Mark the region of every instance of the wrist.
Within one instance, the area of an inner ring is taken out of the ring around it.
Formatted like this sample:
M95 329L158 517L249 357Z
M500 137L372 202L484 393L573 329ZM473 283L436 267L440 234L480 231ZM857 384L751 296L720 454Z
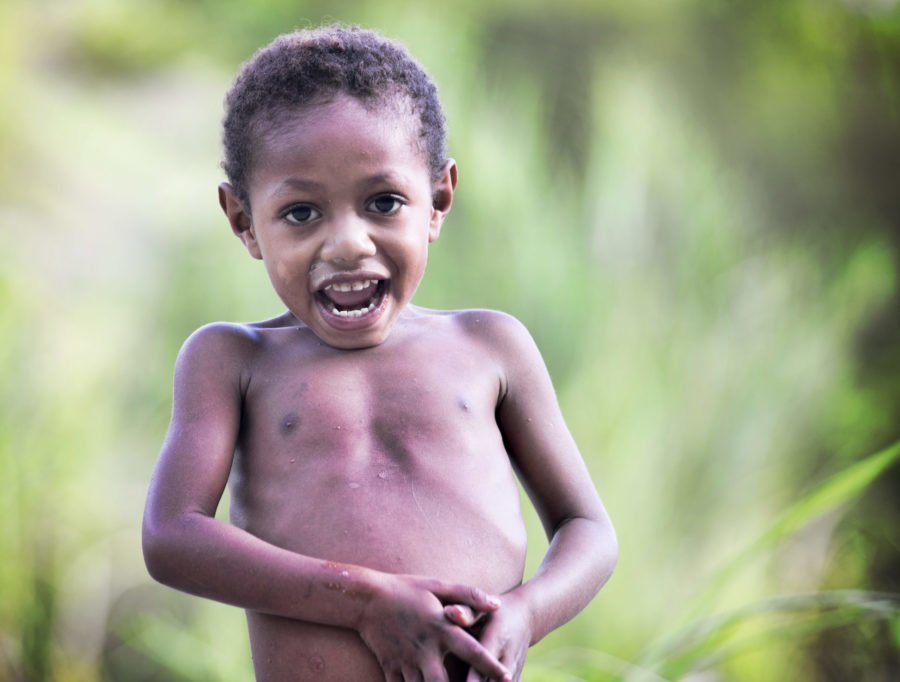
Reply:
M347 626L359 632L365 628L370 619L370 614L378 608L373 605L382 603L389 590L387 584L391 576L373 569L365 568L359 568L357 573L352 578L353 587L347 593L352 598L355 606L353 618Z
M532 646L544 636L539 634L538 621L538 613L533 599L530 598L530 591L527 584L523 584L501 595L502 603L501 610L516 611L519 621L527 631L529 639L528 646Z
M379 586L382 575L377 571L361 566L328 561L316 560L317 566L308 575L306 584L300 588L301 597L298 603L299 610L293 617L303 620L339 627L358 630L364 619L370 603L376 598L381 588Z

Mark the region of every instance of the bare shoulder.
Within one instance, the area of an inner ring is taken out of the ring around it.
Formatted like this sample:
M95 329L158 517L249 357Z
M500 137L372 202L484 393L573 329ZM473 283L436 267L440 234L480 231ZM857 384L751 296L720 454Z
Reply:
M215 322L203 326L192 333L184 343L178 355L175 372L177 384L184 382L194 383L200 381L199 385L220 386L224 383L239 386L242 390L246 388L250 373L250 368L262 345L264 330L253 324Z
M286 314L265 321L248 323L216 322L204 325L191 334L183 345L181 355L201 354L212 357L219 362L246 359L247 354L257 350L269 332L297 325L292 315Z
M446 311L429 311L444 319L459 331L475 340L502 351L506 343L531 339L528 329L517 319L508 313L489 309L465 309Z
M531 335L525 325L515 317L505 312L487 309L467 309L449 313L458 329L464 334L483 347L502 364L514 363L522 359L523 354L533 357L536 347Z
M458 340L468 347L489 357L497 367L501 382L501 394L505 396L510 387L520 384L519 380L522 376L534 373L545 374L546 370L540 352L526 326L514 316L504 312L488 309L467 309L461 310L435 312L439 320L450 329L446 330L459 335Z
M260 331L252 325L234 323L216 322L202 326L192 333L183 344L180 354L181 357L203 356L220 363L230 360L237 360L253 349L259 342Z

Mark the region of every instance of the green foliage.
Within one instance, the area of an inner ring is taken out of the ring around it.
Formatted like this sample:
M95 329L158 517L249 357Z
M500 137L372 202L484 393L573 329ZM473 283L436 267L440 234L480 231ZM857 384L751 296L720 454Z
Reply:
M895 160L900 157L896 75L900 46L896 11L890 2L578 2L497 2L453 4L207 0L78 0L68 3L11 1L0 5L0 81L9 104L0 109L0 209L4 255L0 262L0 472L5 488L0 511L0 680L247 680L250 667L242 615L234 609L177 595L149 582L140 557L140 517L149 474L167 422L173 359L191 330L212 319L262 319L281 310L262 270L232 237L215 204L221 98L238 63L280 31L329 19L371 25L405 42L436 77L447 109L451 150L461 166L460 190L416 301L425 306L502 308L525 320L543 350L570 424L618 530L622 559L612 581L581 616L534 648L526 680L819 679L826 650L855 651L829 673L851 679L889 679L898 668L897 502L891 487L898 474L897 426L900 415ZM538 522L531 514L531 568L543 552ZM877 546L857 529L887 528Z
M733 574L743 568L756 557L765 555L774 546L792 536L817 517L840 510L844 505L860 496L873 480L900 457L900 442L880 452L871 455L835 475L813 492L791 505L772 526L740 552L721 569L707 587L708 593L713 596L716 590L732 578Z

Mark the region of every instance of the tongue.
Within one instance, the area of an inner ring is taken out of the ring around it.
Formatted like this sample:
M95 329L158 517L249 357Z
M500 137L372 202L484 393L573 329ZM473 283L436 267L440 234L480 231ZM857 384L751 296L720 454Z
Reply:
M337 291L332 288L324 291L324 295L332 302L344 308L353 308L366 306L376 293L377 289L377 283L360 290L341 292Z

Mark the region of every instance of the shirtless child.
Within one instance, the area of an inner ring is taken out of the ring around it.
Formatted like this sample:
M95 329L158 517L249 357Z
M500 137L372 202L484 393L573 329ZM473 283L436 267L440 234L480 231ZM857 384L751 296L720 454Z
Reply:
M188 339L177 360L172 421L149 491L143 533L145 559L152 577L172 587L246 609L256 676L261 681L519 680L528 647L581 611L608 578L616 559L615 535L561 414L541 356L523 325L505 314L485 310L435 311L409 303L425 270L428 245L438 237L457 183L457 164L445 156L443 118L434 85L403 48L368 31L329 27L282 36L246 63L226 99L224 167L230 182L219 185L219 201L234 231L254 258L261 259L287 312L265 323L205 325ZM523 584L526 538L513 470L521 479L550 537L550 547L535 577ZM226 483L231 484L231 525L213 518Z

